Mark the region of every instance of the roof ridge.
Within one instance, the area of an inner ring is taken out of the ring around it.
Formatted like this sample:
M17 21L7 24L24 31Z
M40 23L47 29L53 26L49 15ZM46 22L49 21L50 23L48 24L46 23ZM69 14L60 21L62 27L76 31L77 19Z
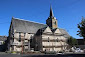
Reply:
M28 20L26 20L18 18L12 18L15 19L23 21L26 21L39 24L46 25L46 24L41 23Z

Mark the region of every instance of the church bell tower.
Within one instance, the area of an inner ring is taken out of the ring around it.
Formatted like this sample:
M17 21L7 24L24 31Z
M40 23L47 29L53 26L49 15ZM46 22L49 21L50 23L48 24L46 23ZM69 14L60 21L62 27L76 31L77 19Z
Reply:
M57 21L53 14L53 11L51 5L50 8L50 14L47 20L46 19L46 23L51 29L55 29L59 26L57 26Z

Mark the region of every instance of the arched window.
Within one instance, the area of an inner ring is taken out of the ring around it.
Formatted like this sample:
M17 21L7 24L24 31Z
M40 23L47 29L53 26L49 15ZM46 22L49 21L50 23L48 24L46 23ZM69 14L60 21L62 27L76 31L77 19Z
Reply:
M24 33L24 39L26 34L27 33Z
M56 26L56 21L54 23Z
M30 39L33 39L33 36L31 34Z
M48 36L48 38L48 43L50 40Z
M21 32L19 32L19 42L21 42Z

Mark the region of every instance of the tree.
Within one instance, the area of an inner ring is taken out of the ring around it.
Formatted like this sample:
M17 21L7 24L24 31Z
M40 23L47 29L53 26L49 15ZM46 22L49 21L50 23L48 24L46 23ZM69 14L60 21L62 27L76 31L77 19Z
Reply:
M71 35L70 38L68 38L67 42L71 47L77 45L78 45L78 41L74 38L73 38Z
M79 36L84 38L85 40L85 18L82 17L82 19L80 23L78 25L79 30L77 32L79 33L76 35L80 35Z

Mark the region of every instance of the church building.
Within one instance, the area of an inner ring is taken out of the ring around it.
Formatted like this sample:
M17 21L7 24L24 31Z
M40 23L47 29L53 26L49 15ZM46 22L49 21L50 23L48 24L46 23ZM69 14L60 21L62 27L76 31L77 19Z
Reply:
M18 18L14 18L14 16L11 21L9 32L9 39L8 37L9 42L8 46L8 50L12 51L21 52L31 51L32 47L34 50L35 51L59 51L66 50L66 49L68 45L66 42L66 40L70 37L68 33L67 33L65 29L58 28L58 22L56 18L54 17L52 7L50 7L50 14L47 20L46 19L46 24L43 24L35 22L24 20Z

